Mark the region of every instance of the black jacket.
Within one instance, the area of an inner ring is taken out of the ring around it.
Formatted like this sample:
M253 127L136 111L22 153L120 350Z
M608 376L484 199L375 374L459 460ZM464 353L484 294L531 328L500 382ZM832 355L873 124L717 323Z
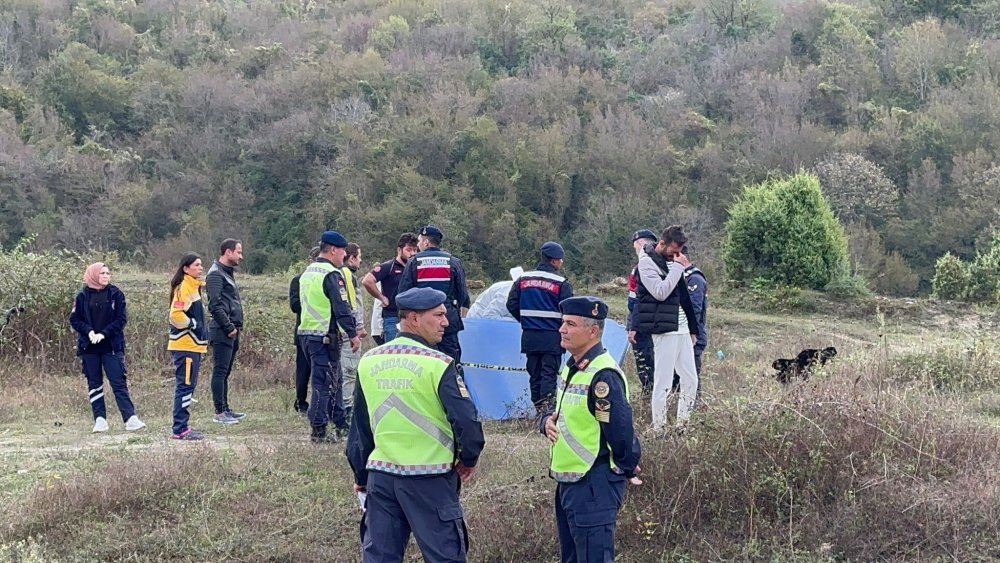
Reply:
M244 321L243 309L239 289L235 280L233 268L215 261L211 267L206 277L206 288L210 318L209 323L210 338L214 341L225 341L229 339L228 334L235 329L242 329Z
M675 332L679 330L679 311L683 310L686 316L689 333L696 336L700 334L700 328L697 315L693 307L686 283L682 277L668 297L662 301L653 296L645 286L640 275L637 283L635 307L630 318L630 329L645 334L661 334ZM670 266L662 256L652 250L646 253L660 269L662 273L661 277L665 278Z
M127 323L127 312L125 296L121 290L113 285L108 285L107 289L108 293L107 303L110 310L106 316L110 320L100 332L105 335L105 339L111 343L111 348L114 353L124 353L125 345L124 328ZM78 356L87 353L87 348L92 346L89 339L89 332L94 329L90 311L90 300L96 291L85 287L80 291L76 297L73 309L70 315L70 324L78 334Z

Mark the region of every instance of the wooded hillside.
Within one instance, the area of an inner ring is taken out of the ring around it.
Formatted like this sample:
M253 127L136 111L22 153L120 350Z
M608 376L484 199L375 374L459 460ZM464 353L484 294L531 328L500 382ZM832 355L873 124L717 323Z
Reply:
M714 263L726 210L743 186L803 170L814 171L847 233L855 266L879 292L906 295L929 289L935 260L947 251L967 259L990 243L1000 197L1000 0L874 0L837 3L820 0L457 0L448 2L413 0L0 0L0 243L9 248L26 234L37 233L36 245L115 250L125 259L165 268L188 248L210 253L225 235L244 238L250 271L281 269L300 259L322 229L335 227L359 242L371 258L387 258L399 233L430 222L446 230L446 247L463 257L471 274L502 278L510 265L531 263L541 240L557 237L567 243L569 270L586 278L627 271L632 230L681 222L693 233L692 258Z

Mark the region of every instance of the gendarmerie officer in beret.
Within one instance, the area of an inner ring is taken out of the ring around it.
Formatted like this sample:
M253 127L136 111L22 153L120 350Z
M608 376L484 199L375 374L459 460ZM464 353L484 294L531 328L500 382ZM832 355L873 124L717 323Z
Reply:
M561 344L572 356L560 374L555 411L541 418L541 430L552 444L549 476L557 481L555 508L563 563L612 563L615 558L614 537L618 512L623 504L627 483L642 484L638 477L641 448L634 432L627 380L614 359L602 346L603 327L608 311L607 304L595 297L585 296L567 299L560 304L562 312Z
M354 417L346 454L355 476L355 492L367 492L362 544L364 563L402 562L411 531L415 537L426 562L435 563L466 561L468 541L459 494L460 484L473 476L485 440L475 407L452 358L434 348L444 335L449 323L444 292L428 288L413 288L395 295L402 330L394 340L368 351L360 362L355 397Z
M559 330L562 323L559 303L573 296L572 285L560 272L565 256L564 248L556 242L550 241L543 244L540 250L541 258L535 270L523 273L512 285L507 298L506 308L521 325L521 352L526 355L526 366L529 376L529 387L531 401L539 412L547 408L545 404L550 401L554 395L563 352Z
M311 440L317 443L337 441L337 434L327 435L327 426L331 417L338 428L347 428L343 403L339 366L340 348L338 324L350 342L352 350L356 351L361 347L352 310L348 302L346 283L340 270L343 266L348 242L339 232L327 231L321 235L319 256L308 266L300 277L301 318L297 330L297 334L310 361L311 368L312 398L307 413L312 429Z
M464 269L459 259L440 248L444 235L440 229L431 224L422 228L418 235L418 247L421 251L408 261L399 284L399 293L415 287L437 289L447 295L445 304L448 314L448 327L437 349L452 357L457 363L461 364L461 349L458 333L465 328L462 320L471 305Z
M652 391L654 376L654 352L651 334L639 331L633 323L635 307L637 300L638 279L639 279L637 264L632 270L628 279L628 319L626 326L629 341L632 346L638 377L644 392L648 393ZM637 257L644 256L646 245L655 245L657 241L657 235L648 229L642 229L635 232L632 237L632 245Z

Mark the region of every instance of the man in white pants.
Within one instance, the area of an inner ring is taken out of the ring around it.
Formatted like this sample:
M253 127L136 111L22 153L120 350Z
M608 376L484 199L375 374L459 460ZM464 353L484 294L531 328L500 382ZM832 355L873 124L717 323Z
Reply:
M680 396L677 409L677 425L681 426L688 420L695 401L698 385L693 346L699 332L699 326L682 273L690 263L680 250L688 240L680 226L671 226L664 230L656 246L639 258L636 302L628 329L652 335L654 351L654 382L651 400L653 428L659 430L667 423L666 403L675 370L680 377Z

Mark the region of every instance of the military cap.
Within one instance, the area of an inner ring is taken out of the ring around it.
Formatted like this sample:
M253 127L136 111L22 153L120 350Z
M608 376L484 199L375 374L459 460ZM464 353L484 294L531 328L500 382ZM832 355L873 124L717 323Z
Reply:
M560 302L559 306L563 315L571 315L584 317L597 320L602 320L607 318L608 310L607 304L599 298L591 296L578 296L566 299Z
M398 309L409 311L424 311L432 309L445 303L447 297L444 292L430 288L412 288L396 295L395 299L395 303Z
M563 259L565 255L564 249L559 243L552 241L548 241L541 246L541 254L546 257L553 259Z
M420 230L419 235L430 237L434 237L443 240L444 236L442 231L434 225L429 225L424 227Z
M657 240L657 235L652 231L648 229L643 229L635 232L632 238L632 242L642 239L648 239Z
M322 234L320 241L325 244L328 244L340 248L345 248L348 244L348 240L341 234L335 231L327 231Z

